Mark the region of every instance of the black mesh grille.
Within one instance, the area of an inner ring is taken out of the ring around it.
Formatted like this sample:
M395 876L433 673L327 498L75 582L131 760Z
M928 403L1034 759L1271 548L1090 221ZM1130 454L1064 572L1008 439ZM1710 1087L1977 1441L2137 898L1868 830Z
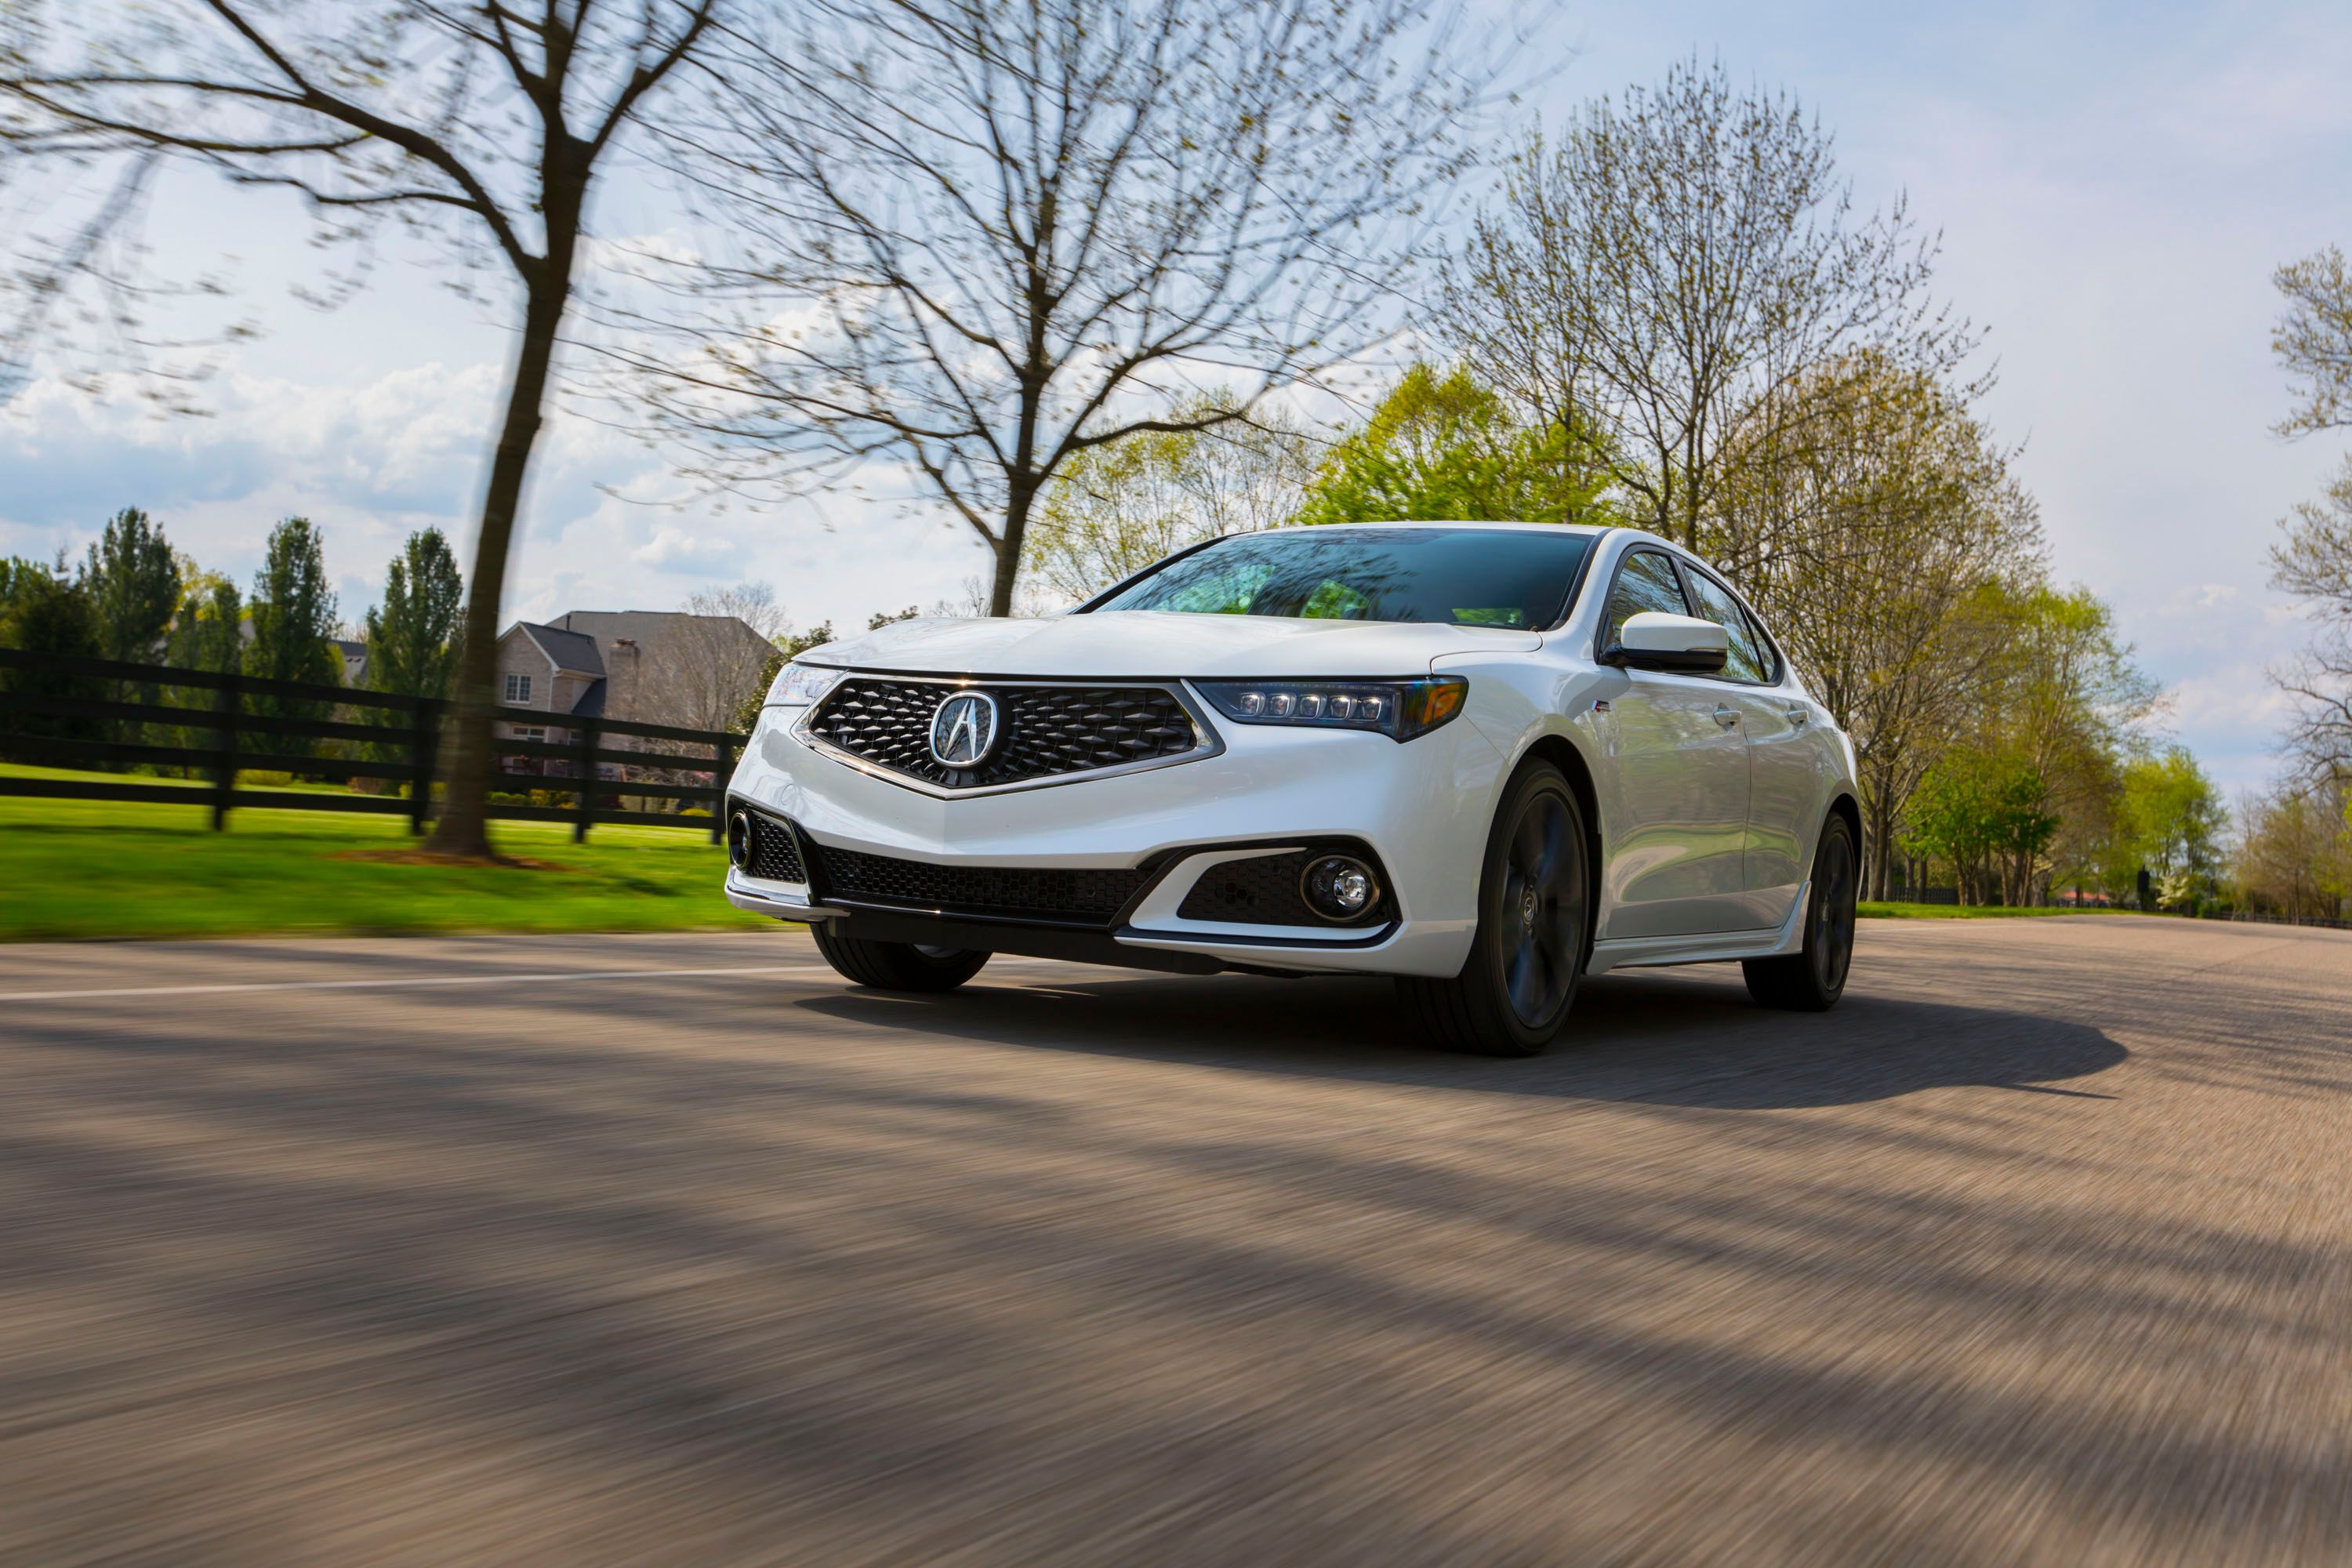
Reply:
M755 812L746 812L750 829L750 852L743 868L745 874L753 878L797 884L805 883L806 874L793 834L782 823Z
M1078 869L941 866L817 845L814 851L823 878L822 896L965 914L1101 926L1108 924L1144 884L1146 873L1131 869Z
M1172 693L1159 687L1107 685L1095 687L989 685L963 687L856 676L837 685L808 724L809 731L845 752L902 774L950 788L985 787L1185 755L1203 743L1188 711ZM961 689L985 691L999 706L999 734L992 752L978 768L951 770L936 762L929 747L931 721L940 702Z
M1181 918L1213 922L1329 928L1371 925L1388 919L1389 905L1385 890L1369 910L1350 921L1332 921L1318 917L1305 902L1299 889L1305 868L1331 850L1318 849L1228 861L1209 868L1187 893L1177 912Z

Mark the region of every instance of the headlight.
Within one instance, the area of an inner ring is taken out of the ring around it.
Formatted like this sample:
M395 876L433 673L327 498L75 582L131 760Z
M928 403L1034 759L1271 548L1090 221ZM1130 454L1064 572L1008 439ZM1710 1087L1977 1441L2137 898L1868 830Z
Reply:
M765 698L766 706L803 706L813 703L826 693L841 678L843 672L824 667L791 662L786 664L772 684Z
M1448 676L1410 680L1381 681L1196 681L1200 692L1225 717L1246 723L1377 731L1402 742L1438 727L1458 715L1464 707L1468 682L1465 677Z

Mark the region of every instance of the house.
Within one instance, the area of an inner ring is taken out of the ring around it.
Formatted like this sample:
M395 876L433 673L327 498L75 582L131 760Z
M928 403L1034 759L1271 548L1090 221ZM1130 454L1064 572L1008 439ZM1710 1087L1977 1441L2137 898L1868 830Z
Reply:
M347 688L359 688L363 684L368 660L368 645L362 640L333 638L332 642L340 656L341 670L341 684Z
M497 727L501 738L561 744L576 742L579 728L564 720L595 717L709 729L721 727L774 654L773 646L739 617L701 616L680 612L574 611L545 623L517 622L499 642L498 695L502 707L545 711L546 723L501 721ZM515 756L506 759L506 771L567 775L569 767L560 760ZM605 749L638 749L628 738L615 735L600 743ZM615 763L600 763L601 776L619 776Z

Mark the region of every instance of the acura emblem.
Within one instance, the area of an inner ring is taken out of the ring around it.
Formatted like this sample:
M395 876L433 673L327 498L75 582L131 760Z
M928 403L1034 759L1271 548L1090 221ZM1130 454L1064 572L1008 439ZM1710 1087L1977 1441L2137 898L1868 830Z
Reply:
M975 768L989 755L998 738L998 709L992 699L983 692L964 691L947 697L935 710L929 731L929 751L937 762L948 768L961 770Z

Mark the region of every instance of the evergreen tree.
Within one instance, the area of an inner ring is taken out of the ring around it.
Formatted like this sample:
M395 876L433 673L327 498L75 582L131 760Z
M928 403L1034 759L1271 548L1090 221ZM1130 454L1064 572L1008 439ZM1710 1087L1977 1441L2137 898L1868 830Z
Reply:
M440 530L428 528L411 534L402 552L388 564L383 604L366 614L364 635L368 648L365 685L378 692L436 698L447 696L454 670L458 617L462 603L462 582L457 563Z
M152 664L161 654L181 593L180 565L162 531L142 510L125 508L105 524L100 539L89 549L82 574L93 617L100 658Z
M287 518L271 531L249 608L255 636L244 657L244 673L257 678L331 686L341 683L341 655L331 640L336 626L336 601L325 572L320 535L306 518ZM250 710L264 717L323 719L332 708L331 702L263 693L250 699ZM285 752L299 754L309 750L309 741L281 734L271 744Z

